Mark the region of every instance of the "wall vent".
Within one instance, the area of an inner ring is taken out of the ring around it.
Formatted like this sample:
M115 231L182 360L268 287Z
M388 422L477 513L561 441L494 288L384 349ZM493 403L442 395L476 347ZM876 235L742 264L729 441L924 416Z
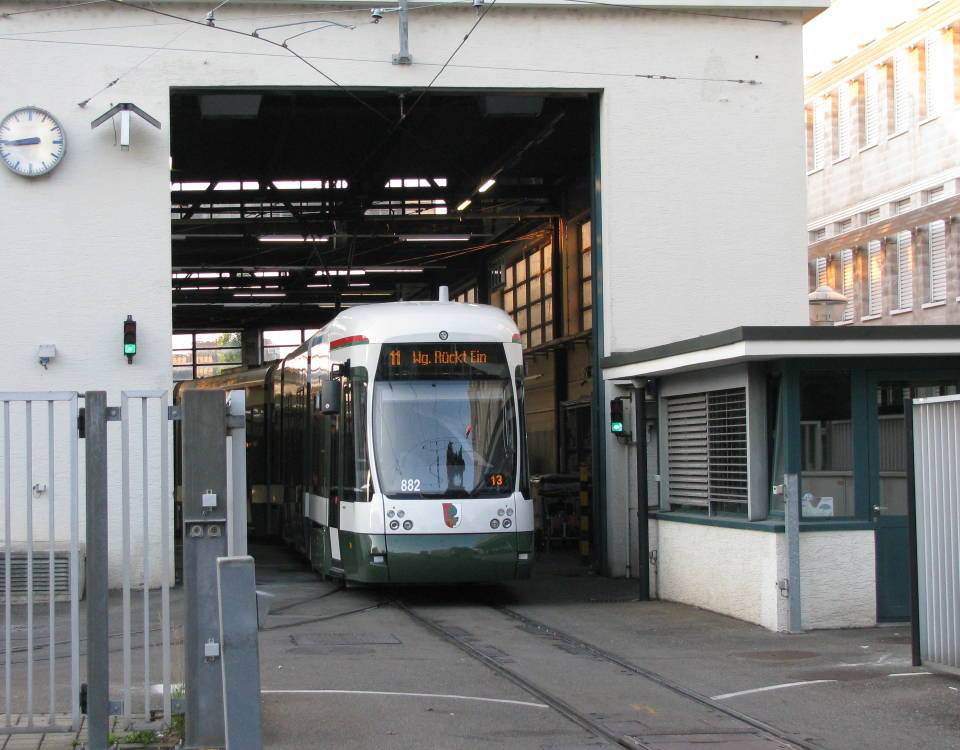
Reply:
M10 555L9 570L11 602L23 603L32 598L35 603L42 603L49 600L52 586L55 601L69 600L70 591L70 550L53 550L53 578L51 582L49 551L36 549L32 553L32 582L29 579L31 564L26 551L12 551ZM0 550L0 601L4 601L6 596L8 567L6 550ZM83 583L84 559L81 551L78 562L79 590L82 599L83 593ZM32 583L32 591L27 586Z

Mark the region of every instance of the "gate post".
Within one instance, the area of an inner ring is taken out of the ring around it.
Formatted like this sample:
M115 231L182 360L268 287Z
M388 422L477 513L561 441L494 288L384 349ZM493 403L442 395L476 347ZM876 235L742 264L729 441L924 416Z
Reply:
M185 689L186 695L185 748L224 747L225 741L216 558L227 556L226 416L223 390L187 390L182 399L183 572L185 607Z
M89 750L106 750L109 746L109 689L108 566L107 562L108 536L107 414L106 391L87 391L84 397L86 520L86 534L87 554L86 558L87 634L87 726Z

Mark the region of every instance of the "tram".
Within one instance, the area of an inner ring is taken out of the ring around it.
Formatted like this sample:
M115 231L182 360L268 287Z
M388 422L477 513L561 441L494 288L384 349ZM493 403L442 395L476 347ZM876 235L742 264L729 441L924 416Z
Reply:
M249 506L255 531L276 533L304 555L322 576L367 583L489 582L530 577L534 554L534 509L528 485L522 351L518 329L508 315L495 307L444 301L441 289L441 301L384 303L347 309L281 361L256 368L178 384L176 399L187 389L242 389L246 392Z

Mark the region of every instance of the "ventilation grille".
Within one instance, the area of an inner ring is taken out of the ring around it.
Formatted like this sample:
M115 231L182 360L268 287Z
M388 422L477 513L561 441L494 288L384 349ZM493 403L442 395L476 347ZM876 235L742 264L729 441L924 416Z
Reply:
M31 598L35 601L41 602L49 599L52 585L55 600L69 599L70 590L70 559L68 551L55 551L53 559L53 580L51 585L49 552L45 551L35 551L32 558L32 566L26 553L13 552L10 556L9 572L11 600L25 601ZM5 552L0 552L0 602L6 597L8 566ZM32 581L29 580L32 567Z

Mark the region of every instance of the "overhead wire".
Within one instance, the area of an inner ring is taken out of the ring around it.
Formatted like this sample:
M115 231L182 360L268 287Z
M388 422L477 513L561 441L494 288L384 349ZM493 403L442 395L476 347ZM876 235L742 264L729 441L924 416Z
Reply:
M68 4L51 8L40 8L29 10L6 12L0 12L0 18L4 18L41 12L50 12L58 10L107 2L107 0L85 0L85 1Z

